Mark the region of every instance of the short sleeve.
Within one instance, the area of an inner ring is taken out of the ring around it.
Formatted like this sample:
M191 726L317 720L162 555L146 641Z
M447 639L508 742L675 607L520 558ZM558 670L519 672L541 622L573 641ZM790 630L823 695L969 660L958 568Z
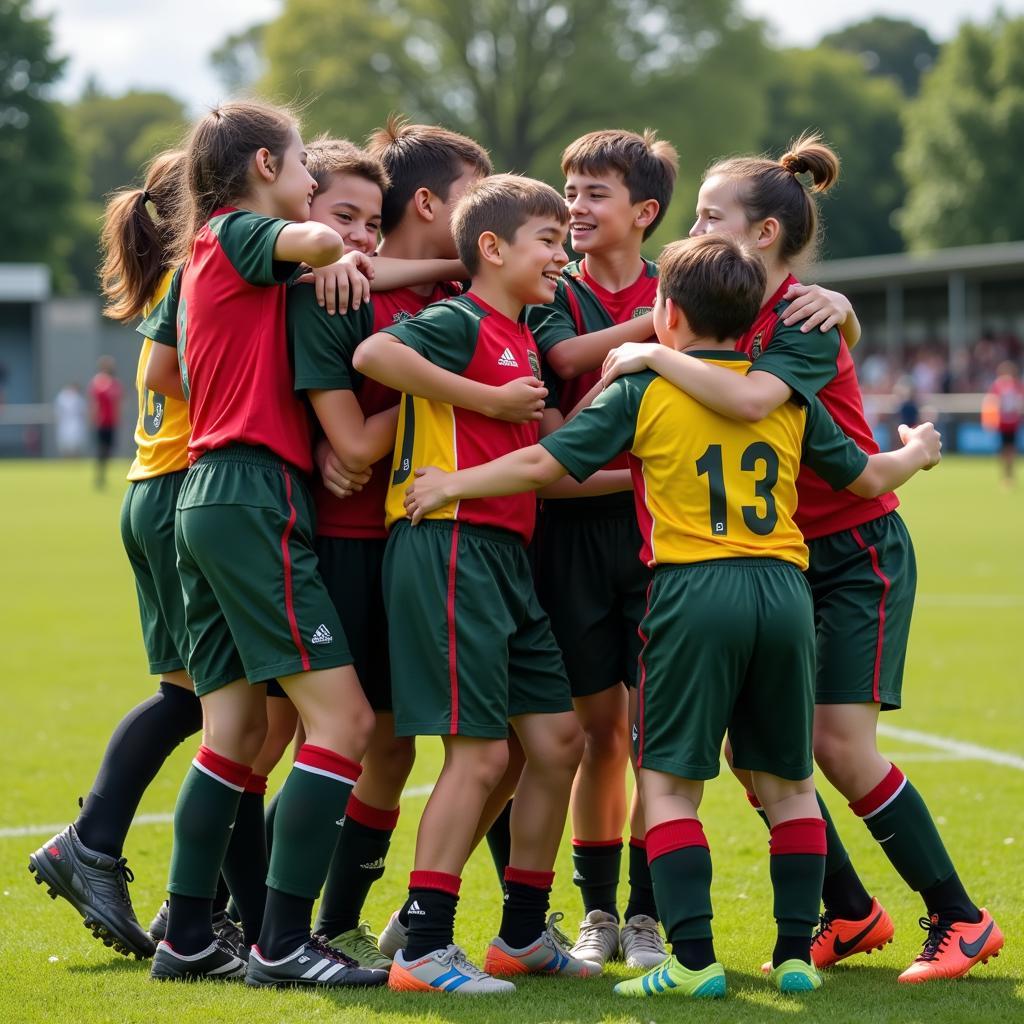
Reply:
M372 332L373 318L372 303L365 303L357 310L351 310L343 315L330 315L317 304L314 286L305 284L298 284L289 290L286 309L287 336L294 360L295 390L355 390L361 378L352 368L352 356L358 344Z
M815 472L835 490L841 490L846 487L862 473L868 464L868 457L836 424L819 399L813 397L807 405L802 462Z
M138 333L155 342L176 347L177 343L177 315L181 286L182 268L177 269L163 298L136 329Z
M291 222L277 218L272 218L247 211L237 210L214 218L209 223L210 230L218 239L221 248L239 275L248 283L255 286L271 286L287 282L298 268L298 263L286 261L276 261L273 256L274 247L281 231Z
M643 394L656 375L647 372L625 376L616 380L595 399L593 403L560 428L539 442L578 481L582 481L609 463L614 457L631 448L634 441L637 419Z
M445 300L426 307L415 316L384 328L384 332L392 335L432 363L450 372L461 373L467 368L475 352L481 316L465 308L460 300Z
M550 304L527 307L527 323L541 352L545 354L560 342L578 335L579 331L574 318L567 293L567 286L564 280L559 280L554 300Z
M843 343L838 330L801 332L799 323L788 327L780 319L769 343L753 363L751 372L762 371L775 376L808 401L837 375L839 350Z

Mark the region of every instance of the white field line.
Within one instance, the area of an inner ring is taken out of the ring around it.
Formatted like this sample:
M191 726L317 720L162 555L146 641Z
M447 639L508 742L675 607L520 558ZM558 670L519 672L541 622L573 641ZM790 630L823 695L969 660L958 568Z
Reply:
M929 747L964 759L977 760L1024 771L1024 757L953 739L922 732L895 727L882 722L878 726L879 735L909 743Z
M0 828L0 839L55 834L67 827L67 821L61 823L41 824ZM173 813L138 814L133 820L133 826L146 825L166 825L173 821ZM414 799L428 796L433 788L432 784L406 788L402 794L402 799Z

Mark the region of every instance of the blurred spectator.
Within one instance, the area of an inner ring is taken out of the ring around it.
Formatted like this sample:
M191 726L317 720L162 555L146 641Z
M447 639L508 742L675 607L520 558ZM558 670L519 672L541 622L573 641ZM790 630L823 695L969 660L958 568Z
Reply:
M106 468L114 443L115 432L120 418L120 408L122 396L122 388L116 377L116 363L112 356L104 355L98 361L98 368L89 385L89 395L91 402L93 424L95 428L97 449L96 486L99 490L105 486Z
M920 411L920 405L917 394L914 378L910 375L904 374L898 381L893 391L898 403L895 410L893 426L895 435L895 428L902 423L914 428L921 422Z
M58 454L63 458L77 458L83 454L87 440L88 428L88 404L80 386L76 381L65 385L58 393L54 402L55 436Z
M988 392L983 407L983 424L997 430L1000 436L1000 456L1003 468L1003 479L1006 486L1012 485L1014 478L1014 465L1016 453L1016 438L1024 412L1024 393L1017 365L1009 361L1005 361L997 367L997 375Z

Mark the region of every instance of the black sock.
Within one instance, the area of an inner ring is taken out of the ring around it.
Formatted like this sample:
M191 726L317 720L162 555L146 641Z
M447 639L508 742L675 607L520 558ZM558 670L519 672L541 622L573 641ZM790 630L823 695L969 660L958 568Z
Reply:
M505 883L505 872L509 864L511 847L510 820L513 803L510 799L487 833L485 837L500 883L504 889Z
M205 949L212 940L212 900L207 898L186 896L170 892L169 897L168 919L165 941L178 953L184 955L192 955Z
M403 955L407 963L436 950L444 949L453 942L455 913L458 900L459 878L445 873L413 870L410 876L408 909L409 931L407 943Z
M822 889L822 900L827 914L834 918L846 920L861 920L871 912L872 900L864 887L851 862L847 859L846 863L836 871L824 878Z
M690 970L701 970L715 962L716 957L714 949L713 939L709 938L676 940L672 945L673 953L682 966Z
M262 929L259 936L258 949L265 960L276 960L286 957L310 938L310 924L314 899L292 895L273 888L268 888Z
M218 880L217 891L212 904L212 912L215 917L220 913L224 912L233 920L238 920L238 916L233 916L230 911L230 906L231 902L229 889L222 872Z
M315 931L332 938L357 927L370 887L384 875L386 857L399 814L399 808L388 810L371 807L351 794L347 807L344 820L325 882Z
M658 921L658 914L654 897L653 885L645 842L631 837L629 845L629 898L624 917L626 921L635 916L643 915Z
M522 870L510 866L506 869L504 881L505 893L499 936L512 949L520 949L535 941L543 934L549 905L554 873Z
M784 935L778 934L772 956L772 965L777 966L788 960L794 959L810 964L810 937Z
M238 917L232 919L242 922L245 944L252 945L260 936L266 899L266 879L268 864L265 846L264 809L265 777L252 775L243 793L222 868L222 875L232 895L233 908Z
M409 911L412 901L411 895L410 897L409 895L398 912L398 921L403 927L408 928L409 926Z
M958 875L955 871L950 877L934 886L921 890L921 895L925 902L929 916L936 915L944 922L961 922L976 923L981 920L981 914L966 892Z
M598 910L614 915L618 921L617 896L622 849L622 838L599 842L582 841L574 838L572 842L572 855L574 870L573 880L575 885L580 888L585 914Z
M190 690L161 681L158 693L134 708L121 720L111 737L90 793L85 799L75 827L81 841L89 849L116 857L121 857L124 841L143 794L169 755L182 741L202 728L202 712L199 700Z

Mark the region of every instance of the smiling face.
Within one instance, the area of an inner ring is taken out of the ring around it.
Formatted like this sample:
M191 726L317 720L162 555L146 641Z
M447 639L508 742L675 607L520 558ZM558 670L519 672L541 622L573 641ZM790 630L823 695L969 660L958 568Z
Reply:
M269 158L274 174L270 192L276 215L287 220L303 222L309 219L311 202L317 189L316 183L306 169L306 151L297 129L293 128L291 141L280 159Z
M498 252L502 260L502 282L510 294L525 305L550 303L554 298L561 270L569 262L564 246L567 233L566 227L550 217L533 216L520 226L511 241L498 240Z
M637 229L637 218L644 204L631 202L629 190L618 172L611 170L599 175L569 172L563 192L570 212L570 236L574 250L583 254L616 247L627 242Z
M690 238L708 234L724 233L740 240L756 244L760 234L760 224L750 224L738 195L738 183L733 179L713 175L705 180L699 191L696 214L697 218L689 232Z
M332 228L340 234L344 242L346 251L355 250L369 255L377 249L381 220L382 192L378 184L359 175L338 173L331 175L322 190L318 191L313 200L310 211L310 218Z

